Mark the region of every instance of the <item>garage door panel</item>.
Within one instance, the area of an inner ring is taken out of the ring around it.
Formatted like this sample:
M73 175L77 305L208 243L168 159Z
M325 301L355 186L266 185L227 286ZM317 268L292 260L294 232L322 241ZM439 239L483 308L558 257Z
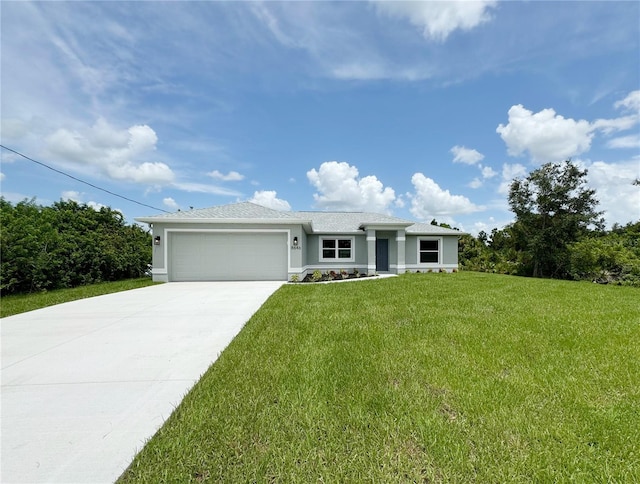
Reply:
M169 250L170 262L170 281L233 280L287 280L287 241L285 233L177 233L171 233Z

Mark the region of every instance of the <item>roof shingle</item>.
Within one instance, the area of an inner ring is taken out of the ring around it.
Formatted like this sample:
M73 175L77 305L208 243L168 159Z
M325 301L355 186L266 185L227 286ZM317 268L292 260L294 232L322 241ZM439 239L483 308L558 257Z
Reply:
M147 217L140 217L135 220L150 223L199 221L197 222L216 221L232 221L236 222L251 221L256 221L292 223L310 223L313 233L356 233L362 230L363 226L371 225L380 226L389 226L390 231L405 228L408 234L421 235L460 235L464 232L424 223L418 223L387 215L368 212L325 212L303 211L298 212L274 210L251 202L241 202L207 208L176 212Z
M295 212L303 219L311 220L312 227L314 232L331 233L342 233L357 232L361 230L361 226L369 224L405 226L412 224L412 222L402 219L381 214L365 212Z
M250 202L239 202L230 204L186 211L180 211L147 217L140 217L141 222L147 220L160 222L164 220L187 220L191 219L236 220L244 219L257 220L295 220L299 219L295 212L280 211L272 209Z

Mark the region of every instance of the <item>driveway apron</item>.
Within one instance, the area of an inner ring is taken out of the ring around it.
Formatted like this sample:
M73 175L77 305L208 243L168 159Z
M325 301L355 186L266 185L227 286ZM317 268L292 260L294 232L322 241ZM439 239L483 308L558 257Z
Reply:
M251 316L283 282L191 282L169 283L67 303L1 319L1 456L0 479L2 483L24 482L73 483L114 482L150 437L155 433L193 385L237 334Z

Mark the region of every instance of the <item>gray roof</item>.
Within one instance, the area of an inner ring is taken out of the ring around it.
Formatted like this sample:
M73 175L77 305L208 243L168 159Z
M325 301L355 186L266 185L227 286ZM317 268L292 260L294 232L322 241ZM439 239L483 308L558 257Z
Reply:
M332 233L355 233L360 231L368 225L385 226L392 226L397 229L411 225L413 222L402 219L381 214L366 212L296 212L300 217L311 221L313 232Z
M147 217L139 217L134 220L147 223L175 222L204 223L217 221L232 223L244 223L253 222L270 223L303 224L311 227L313 233L358 233L368 226L372 226L378 229L383 228L394 230L405 228L408 234L425 235L460 235L464 232L423 223L418 223L387 215L368 212L324 212L304 211L298 212L274 210L251 202L236 203L186 211L180 211Z
M252 220L284 222L305 222L295 212L281 211L272 209L250 202L242 202L201 209L195 209L187 211L180 211L147 217L140 217L135 219L138 221L151 223L158 222L192 222L220 220L229 221L241 221Z
M455 229L451 229L430 224L424 223L415 223L406 229L406 234L419 235L462 235L467 233Z

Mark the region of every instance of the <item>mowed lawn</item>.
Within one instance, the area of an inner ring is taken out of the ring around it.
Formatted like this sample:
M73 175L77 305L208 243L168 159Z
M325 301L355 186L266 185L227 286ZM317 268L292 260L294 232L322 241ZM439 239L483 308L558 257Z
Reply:
M112 282L106 282L66 289L61 289L49 291L33 292L35 293L3 296L0 301L0 318L76 300L149 286L154 284L149 276L144 278L130 279Z
M389 279L322 285L286 285L273 295L196 385L122 476L119 482L451 482L640 482L640 289L464 272L453 274L412 274Z

